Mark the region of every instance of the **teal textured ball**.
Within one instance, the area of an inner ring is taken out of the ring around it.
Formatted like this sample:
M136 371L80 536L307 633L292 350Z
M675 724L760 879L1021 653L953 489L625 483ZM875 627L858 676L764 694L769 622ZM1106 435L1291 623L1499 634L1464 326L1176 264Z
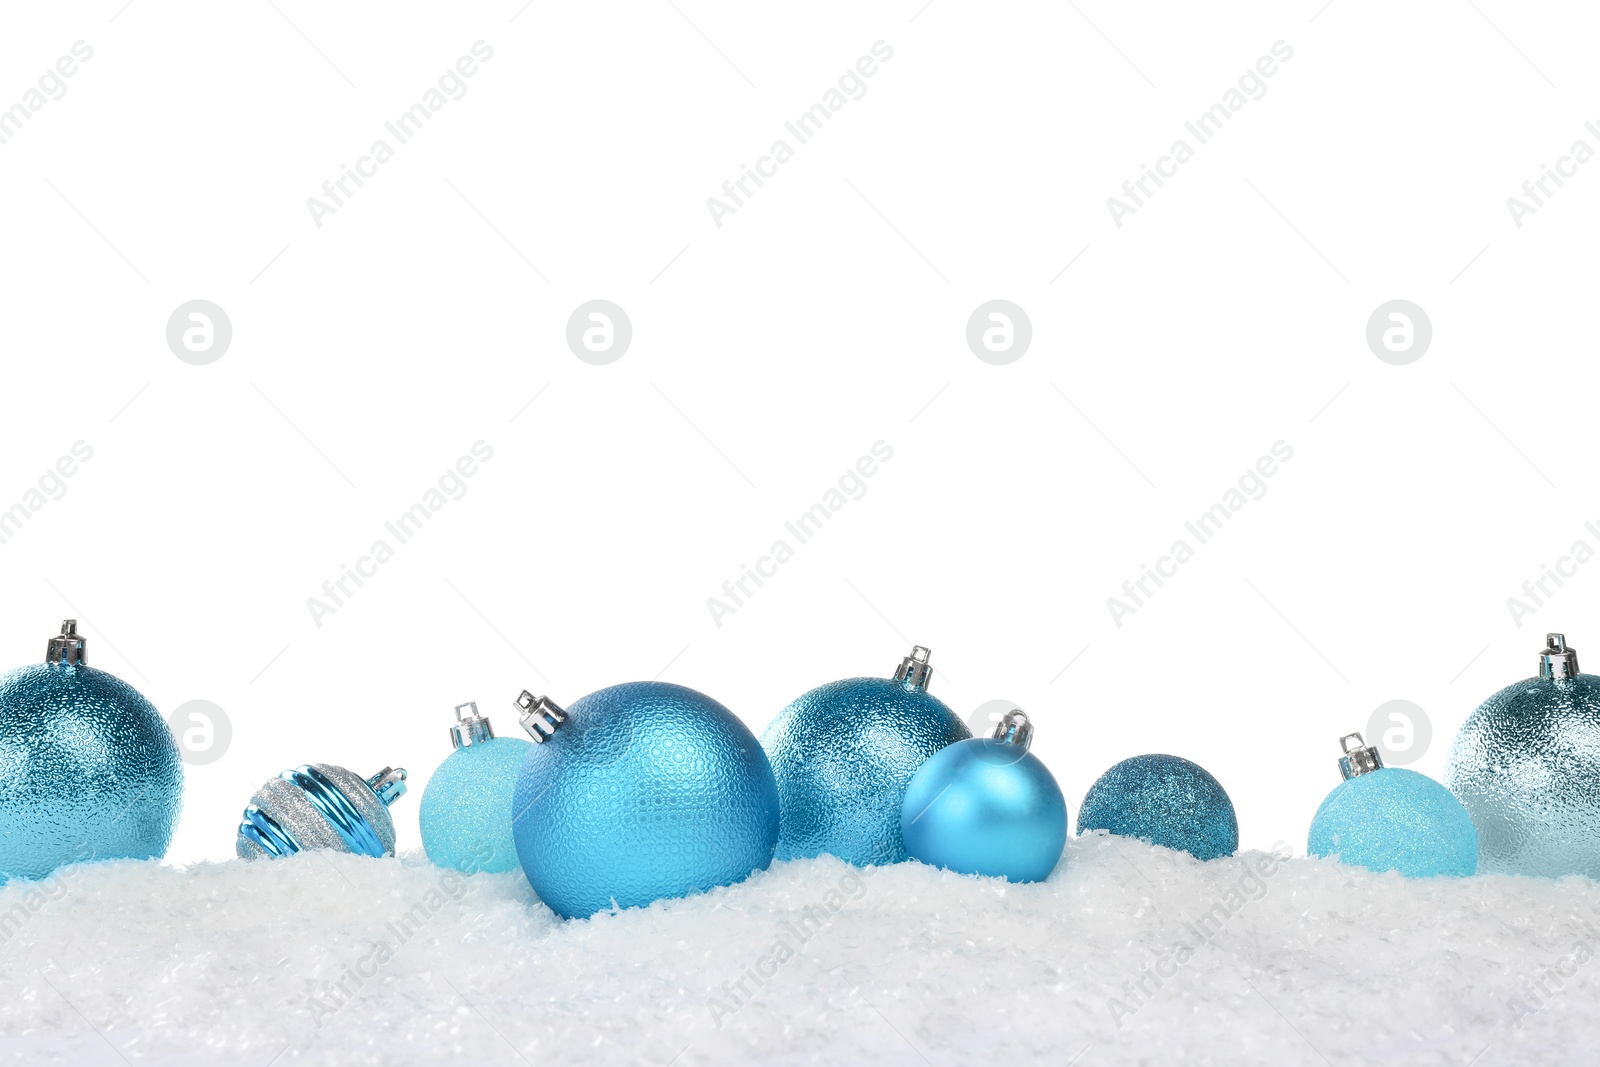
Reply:
M1086 795L1078 815L1078 833L1099 829L1118 835L1137 838L1172 849L1187 851L1203 861L1230 855L1238 850L1238 822L1232 801L1216 778L1197 764L1177 756L1150 754L1130 758L1113 766L1094 783Z
M682 686L655 681L612 686L581 698L563 712L547 741L531 746L520 770L513 800L513 834L522 867L539 898L561 916L582 918L609 907L628 908L736 882L769 865L779 832L778 794L771 768L757 740L735 715L710 697Z
M468 872L503 872L517 868L518 860L512 829L512 798L521 766L532 744L524 740L508 737L483 740L453 751L432 775L424 791L419 810L420 830L427 857L436 865Z
M1321 857L1334 856L1344 863L1377 871L1396 871L1407 877L1466 876L1476 873L1478 859L1478 838L1470 814L1447 788L1427 776L1402 768L1384 767L1343 781L1328 794L1311 822L1308 840L1308 854Z
M83 641L70 623L51 644L53 661L14 670L0 678L0 883L15 877L40 879L64 864L89 860L161 858L168 848L181 811L184 774L179 749L160 713L134 688L113 675L87 666L82 659ZM58 641L73 649L67 658L59 658Z
M907 786L925 761L945 746L972 736L963 721L944 703L926 692L926 658L917 661L915 653L903 663L897 679L857 678L829 683L803 694L780 712L762 735L762 743L771 762L782 807L782 829L777 852L778 859L806 858L828 853L858 866L899 862L908 857L901 827L901 812Z

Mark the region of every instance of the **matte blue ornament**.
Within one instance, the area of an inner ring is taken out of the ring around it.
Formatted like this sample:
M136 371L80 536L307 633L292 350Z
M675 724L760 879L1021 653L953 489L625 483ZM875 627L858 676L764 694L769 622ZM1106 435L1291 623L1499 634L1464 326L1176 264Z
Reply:
M1478 837L1469 814L1447 788L1427 776L1402 768L1385 768L1377 748L1366 746L1359 732L1340 739L1344 755L1338 761L1344 781L1328 794L1310 824L1308 854L1321 857L1334 856L1344 863L1377 871L1396 871L1405 877L1468 876L1476 872L1478 861Z
M1090 788L1078 813L1078 834L1099 828L1120 836L1136 837L1157 845L1189 852L1203 861L1233 854L1238 849L1238 826L1234 806L1219 781L1202 767L1181 757L1161 754L1147 754L1126 759L1106 771Z
M1015 709L998 720L993 736L958 741L933 754L911 778L901 811L902 833L910 858L961 873L1003 877L1013 882L1041 881L1048 877L1062 855L1068 832L1068 814L1063 794L1045 764L1028 751L1034 729L1024 713Z
M1579 673L1576 651L1566 645L1563 634L1551 633L1541 656L1538 676L1504 688L1487 699L1467 719L1454 740L1447 769L1447 783L1470 814L1478 831L1482 872L1554 877L1575 873L1600 880L1600 677Z
M17 669L0 678L0 884L14 877L40 879L64 864L88 860L162 858L170 843L182 805L183 769L179 749L160 713L136 690L113 675L86 666L85 639L76 633L76 620L65 620L59 635L48 642L46 663Z
M783 709L761 735L776 778L782 806L782 829L777 852L778 859L806 858L828 853L858 866L901 862L908 857L901 829L901 812L907 786L918 769L931 756L948 745L972 737L967 725L946 705L926 692L931 673L929 649L916 645L891 678L855 678L829 683L807 692Z
M519 701L535 741L521 767L513 798L513 836L523 869L539 897L560 916L585 917L612 906L628 908L737 882L770 865L779 830L778 792L770 766L753 734L726 707L695 690L668 683L636 682L606 688L579 699L567 710L524 691Z
M426 855L434 864L470 873L479 871L502 872L514 869L518 862L512 831L512 798L520 768L532 744L519 738L496 738L488 719L478 713L475 702L455 706L456 723L449 728L453 751L434 772L424 790L419 809L420 830Z

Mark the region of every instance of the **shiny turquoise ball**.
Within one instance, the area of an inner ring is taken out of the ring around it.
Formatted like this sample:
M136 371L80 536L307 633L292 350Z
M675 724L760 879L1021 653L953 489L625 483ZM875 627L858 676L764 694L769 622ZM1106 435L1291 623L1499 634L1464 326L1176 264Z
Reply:
M436 770L426 786L419 809L420 830L426 855L433 864L467 872L502 872L514 869L519 864L512 829L512 798L522 763L532 743L510 737L481 740L453 751Z
M1344 780L1321 803L1309 829L1308 852L1313 856L1338 858L1343 863L1376 871L1397 871L1406 877L1465 876L1475 874L1478 863L1478 837L1470 814L1448 789L1433 779L1404 768L1385 767Z

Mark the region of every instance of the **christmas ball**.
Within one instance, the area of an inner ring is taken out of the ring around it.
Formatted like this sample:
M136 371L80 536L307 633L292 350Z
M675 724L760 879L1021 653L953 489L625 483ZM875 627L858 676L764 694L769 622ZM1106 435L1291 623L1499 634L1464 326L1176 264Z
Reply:
M1043 881L1061 858L1068 831L1067 809L1061 790L1045 765L1028 750L1034 729L1023 711L1013 710L998 722L992 737L961 740L938 751L919 768L909 784L901 811L902 836L911 859L962 873L1002 877L1013 882Z
M640 682L608 687L580 699L564 710L543 696L527 702L535 743L525 756L513 796L513 833L518 857L534 890L550 908L565 917L586 917L606 908L637 906L737 882L770 865L779 830L778 792L771 769L755 737L726 707L695 690L668 683Z
M531 744L518 738L496 738L488 719L478 713L475 702L455 707L456 723L449 728L453 751L433 773L424 790L419 809L420 830L426 855L434 864L470 873L479 871L502 872L514 869L518 862L511 827L512 797L521 766ZM524 691L522 699L533 699Z
M1334 856L1342 862L1376 871L1396 871L1405 877L1468 876L1476 872L1478 861L1478 837L1470 815L1449 790L1425 775L1402 768L1386 768L1376 747L1366 746L1360 733L1340 738L1344 754L1338 762L1344 780L1332 790L1318 808L1309 830L1308 853L1314 856Z
M1448 763L1447 783L1477 825L1480 868L1483 872L1555 877L1574 873L1600 880L1600 677L1579 673L1576 652L1567 646L1563 634L1552 633L1541 655L1538 676L1506 687L1487 699L1468 717L1454 740Z
M86 666L85 639L76 632L76 620L67 620L47 647L47 662L18 669L0 678L0 884L14 877L38 879L69 862L121 858L158 858L164 856L174 832L182 803L183 771L179 749L161 715L140 693L117 677Z
M328 850L346 852L377 858L394 854L396 834L387 807L406 792L406 770L386 767L366 780L341 766L319 763L290 768L266 783L251 797L238 830L235 853L241 858L281 857L305 850Z
M829 683L807 692L782 710L761 737L777 780L782 810L782 829L777 852L778 859L804 858L828 853L858 866L898 862L908 858L901 830L901 811L907 786L922 763L945 746L972 736L963 721L947 706L926 691L931 675L928 649L917 645L901 664L893 679L857 678Z
M1078 834L1096 829L1191 853L1202 861L1233 854L1238 849L1238 824L1233 804L1220 783L1202 767L1184 758L1159 753L1131 757L1110 768L1089 788L1078 815Z

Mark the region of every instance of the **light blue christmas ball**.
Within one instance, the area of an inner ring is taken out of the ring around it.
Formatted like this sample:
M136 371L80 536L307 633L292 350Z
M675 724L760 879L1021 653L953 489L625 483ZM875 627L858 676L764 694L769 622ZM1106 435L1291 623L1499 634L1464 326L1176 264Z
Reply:
M1115 835L1138 838L1157 845L1189 852L1203 861L1234 854L1238 848L1238 825L1234 806L1220 783L1207 770L1184 758L1162 754L1147 754L1126 759L1106 771L1090 788L1078 813L1077 833L1103 829Z
M1469 814L1447 788L1427 776L1402 768L1381 767L1343 781L1326 796L1310 825L1307 853L1321 857L1334 856L1344 863L1377 871L1395 870L1406 877L1467 876L1476 872L1478 861L1478 837Z
M1562 634L1550 634L1540 658L1539 676L1509 686L1492 695L1468 717L1455 738L1445 779L1476 825L1479 843L1479 865L1482 872L1551 877L1577 873L1600 881L1600 677L1579 673L1575 649L1567 647Z
M39 879L66 863L121 858L161 858L167 851L181 810L184 775L179 749L160 713L134 688L112 675L85 665L84 642L69 619L60 637L50 640L50 662L17 669L0 678L0 884L11 878Z
M930 674L927 649L918 646L903 662L895 679L857 678L829 683L807 692L785 707L765 730L761 742L771 762L782 805L782 831L776 856L780 859L806 858L828 853L858 866L900 862L908 857L901 829L901 811L907 787L920 765L945 746L972 736L965 724L948 706L925 691Z
M1013 882L1041 881L1048 877L1061 857L1068 833L1068 814L1063 794L1047 767L1025 748L1027 743L993 737L961 740L933 754L912 777L901 810L902 833L910 858L961 873L1003 877ZM1001 723L1015 725L1020 711ZM1019 725L1032 733L1024 716Z
M419 810L420 831L427 856L434 864L470 873L481 871L498 873L514 869L519 864L512 832L512 799L521 766L532 744L519 738L494 736L486 718L479 716L473 703L457 707L457 724L450 729L456 747L434 772L424 790Z
M581 698L564 711L552 704L549 738L526 752L513 796L513 834L519 859L533 888L547 905L565 917L585 917L612 906L627 908L736 882L769 865L779 833L779 802L772 771L758 742L742 722L720 703L692 689L667 683L639 682L610 687Z

